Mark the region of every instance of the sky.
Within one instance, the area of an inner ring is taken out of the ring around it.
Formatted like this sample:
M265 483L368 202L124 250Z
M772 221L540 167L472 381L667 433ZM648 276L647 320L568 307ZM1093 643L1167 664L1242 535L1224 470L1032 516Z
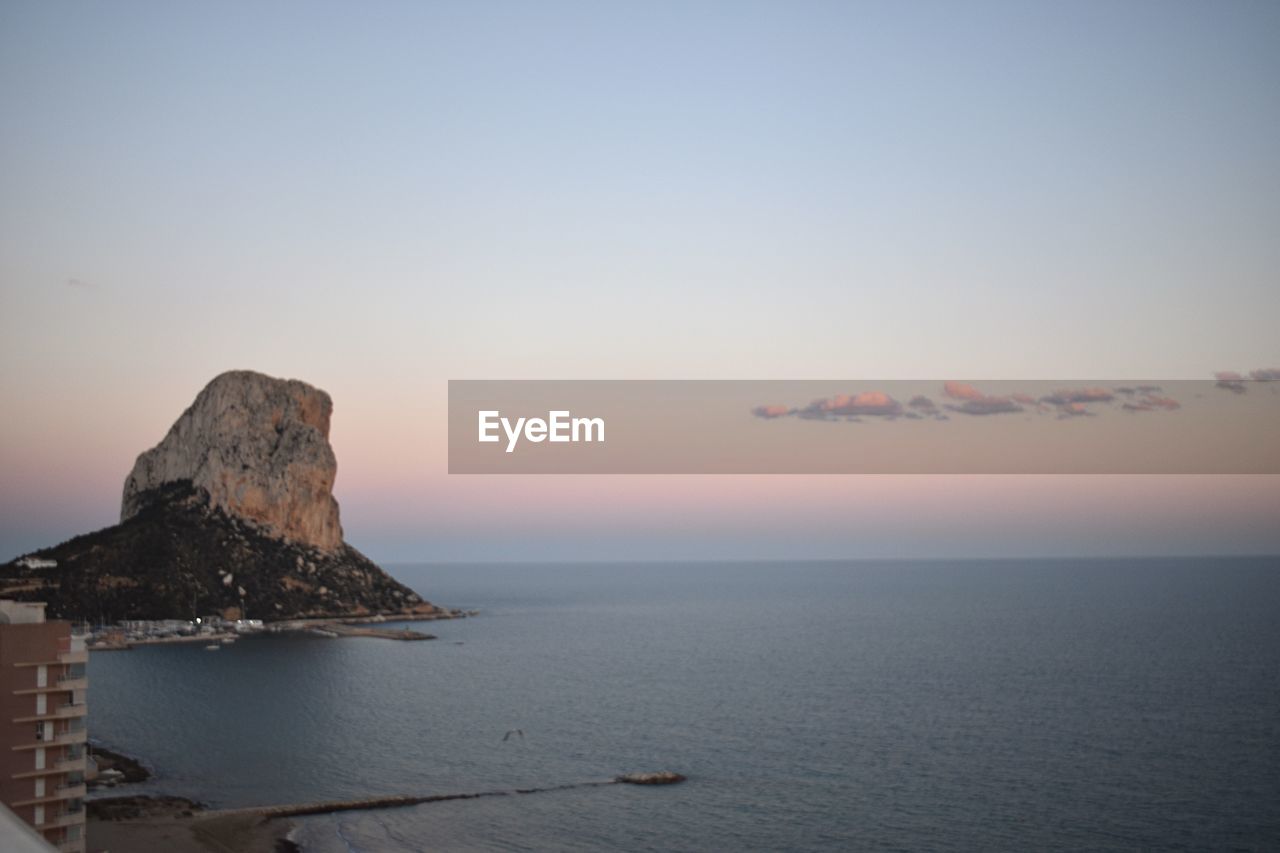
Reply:
M1179 380L1280 366L1275 321L1280 312L1280 5L1265 2L715 3L3 3L0 10L0 560L116 521L126 473L215 374L240 367L308 381L333 395L337 485L348 540L379 561L1280 553L1280 476L1116 477L448 476L448 379L912 379Z

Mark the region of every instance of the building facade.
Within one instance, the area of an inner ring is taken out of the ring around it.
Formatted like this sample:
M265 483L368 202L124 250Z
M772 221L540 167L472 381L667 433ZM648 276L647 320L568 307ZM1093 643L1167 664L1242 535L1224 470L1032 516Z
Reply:
M44 620L44 605L0 600L0 800L58 850L79 853L85 851L85 776L87 764L86 729L87 652L83 637L74 635L69 622Z

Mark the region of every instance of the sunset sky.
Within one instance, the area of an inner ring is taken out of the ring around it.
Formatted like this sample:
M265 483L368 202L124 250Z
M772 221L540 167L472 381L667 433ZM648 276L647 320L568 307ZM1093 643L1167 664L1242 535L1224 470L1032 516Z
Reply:
M448 476L447 379L1211 379L1215 372L1280 368L1280 4L1259 2L901 3L522 3L222 4L5 2L0 19L0 560L117 521L123 478L212 377L235 367L306 380L333 395L338 497L348 540L378 560L1189 554L1280 552L1280 476Z

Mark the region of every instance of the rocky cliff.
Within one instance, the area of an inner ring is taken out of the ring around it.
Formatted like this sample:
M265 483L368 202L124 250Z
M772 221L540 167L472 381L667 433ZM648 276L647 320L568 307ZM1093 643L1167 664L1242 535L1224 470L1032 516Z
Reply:
M0 597L48 601L50 616L98 622L207 616L272 619L386 615L445 618L457 613L438 608L395 580L343 540L337 503L331 494L337 465L327 437L333 404L326 393L300 381L276 379L246 370L220 374L202 391L157 446L141 454L125 483L120 524L70 540L0 567Z
M164 486L185 482L207 494L209 505L256 526L266 534L325 551L337 550L343 541L337 502L332 495L337 463L328 439L332 402L328 394L298 380L280 380L249 371L231 371L216 377L200 393L157 446L140 455L125 482L120 521L127 521L153 502Z

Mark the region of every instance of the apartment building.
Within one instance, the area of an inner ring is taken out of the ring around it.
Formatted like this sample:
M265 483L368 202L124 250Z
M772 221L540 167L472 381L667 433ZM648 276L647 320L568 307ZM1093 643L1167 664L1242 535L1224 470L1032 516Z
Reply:
M85 702L87 653L82 636L74 636L69 622L45 620L44 604L0 600L0 800L58 850L79 853L85 850L86 706Z

